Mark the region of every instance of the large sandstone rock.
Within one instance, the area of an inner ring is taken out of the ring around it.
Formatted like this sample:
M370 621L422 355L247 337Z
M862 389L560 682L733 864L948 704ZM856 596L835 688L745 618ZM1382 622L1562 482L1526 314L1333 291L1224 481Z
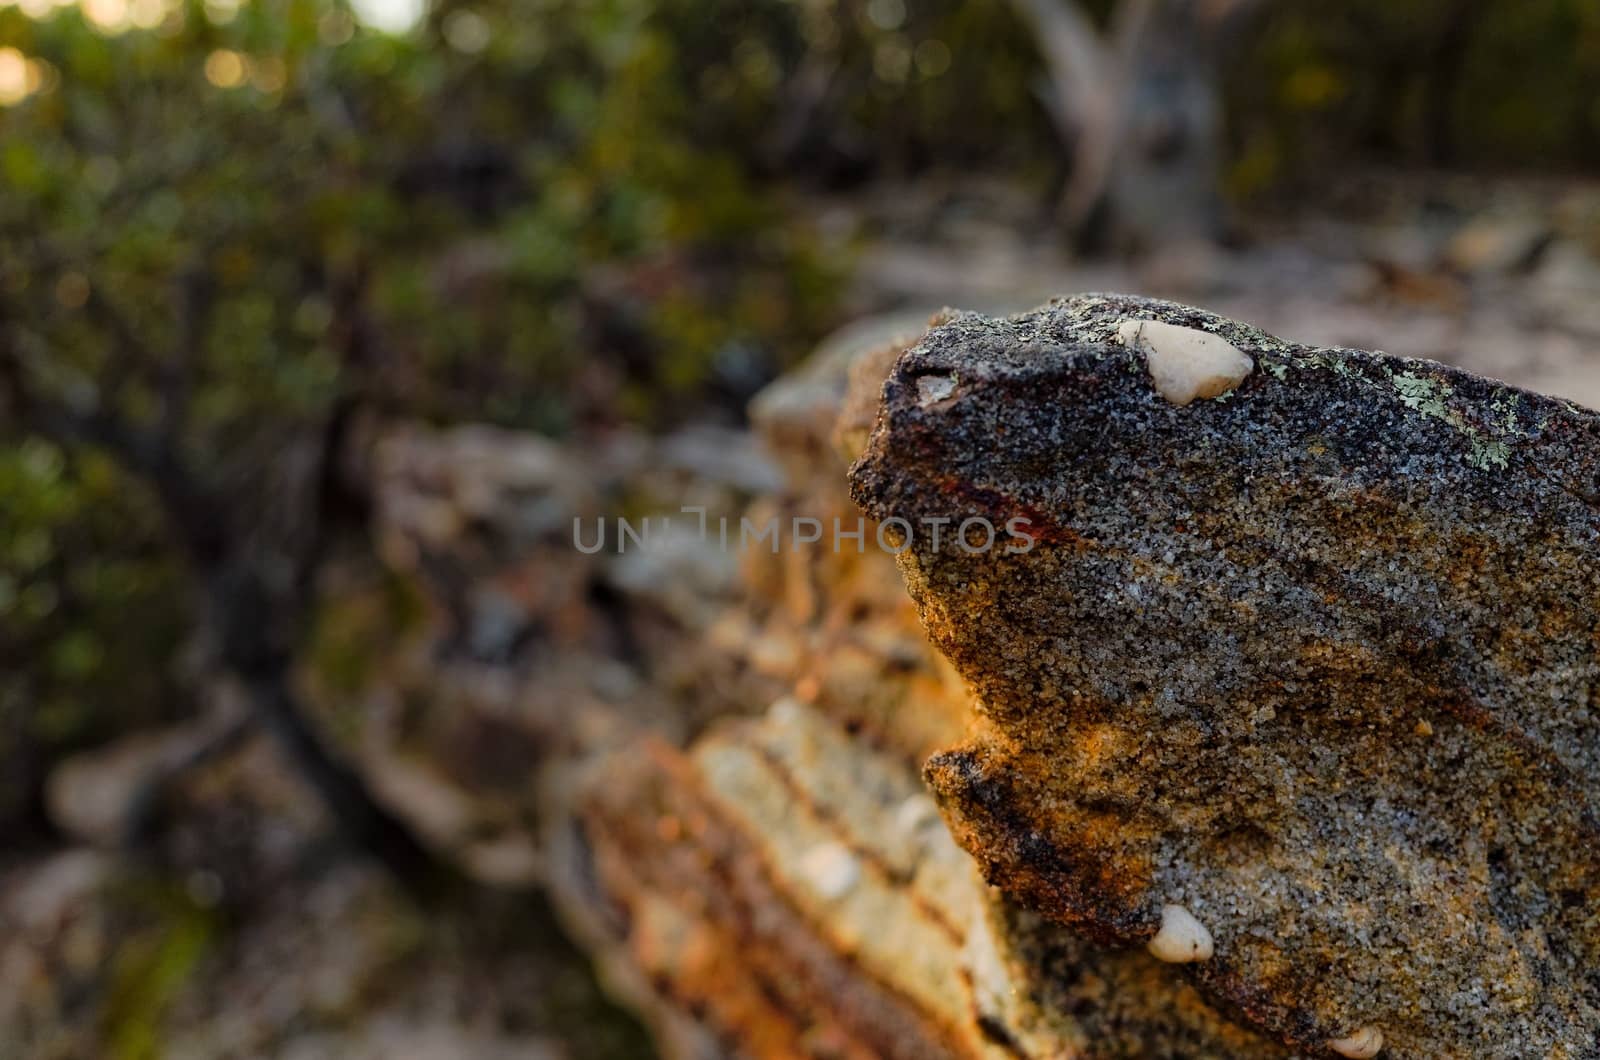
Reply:
M1130 298L1083 296L1005 320L953 313L895 363L867 449L852 471L853 495L874 518L905 520L911 541L898 560L929 636L978 693L974 732L933 757L924 770L956 837L1011 900L1098 943L1117 948L1209 936L1183 970L1203 994L1247 1024L1314 1055L1413 1057L1600 1057L1600 416L1438 365L1351 350L1305 348L1186 306ZM973 516L1026 529L987 548L961 547L955 528ZM927 520L951 519L937 548Z

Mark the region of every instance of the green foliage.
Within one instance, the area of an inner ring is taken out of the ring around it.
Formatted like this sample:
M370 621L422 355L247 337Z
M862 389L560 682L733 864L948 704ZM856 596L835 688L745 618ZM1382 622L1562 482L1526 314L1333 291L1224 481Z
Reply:
M43 764L122 729L159 722L177 715L182 703L169 665L183 625L181 586L147 499L105 457L91 453L71 458L50 444L33 438L11 447L0 447L0 497L4 498L5 519L0 522L0 763L8 782L0 787L0 828L11 834L30 824L32 790Z
M769 366L795 357L829 324L835 277L800 211L738 149L766 113L742 100L715 114L690 95L684 64L738 43L690 4L517 4L471 16L494 21L481 50L446 46L442 34L461 40L460 12L441 11L430 31L404 39L365 31L335 2L256 0L233 11L186 2L156 28L108 35L71 7L37 20L0 7L0 46L27 57L36 91L0 115L0 339L47 398L83 415L111 415L140 431L166 431L207 483L260 483L265 506L275 503L268 471L344 395L361 392L400 414L481 419L559 431L583 417L629 414L648 421L689 414L719 356L750 348ZM61 448L0 421L0 649L7 663L0 679L0 826L25 813L50 762L81 745L173 715L181 702L173 672L187 606L172 536L142 487L116 468L121 449ZM587 408L571 400L579 380L598 371ZM781 33L785 5L769 5L762 19Z
M149 878L128 881L114 897L117 915L123 919L112 958L111 985L102 1016L101 1039L113 1060L155 1060L163 1055L164 1021L168 1011L221 934L220 916L173 886Z
M71 8L37 23L5 10L6 38L57 72L53 88L0 115L8 193L0 204L5 276L30 356L90 400L113 400L138 423L161 415L164 385L180 363L194 379L190 451L225 455L322 414L344 384L375 386L406 409L561 430L579 411L561 400L587 362L626 362L646 385L702 380L721 348L749 342L778 362L792 358L828 324L830 288L815 239L779 189L759 186L753 158L739 156L765 114L746 96L716 115L689 94L703 51L739 47L730 29L710 46L687 38L712 32L717 12L628 3L564 5L562 18L511 4L496 19L545 27L543 34L491 34L482 54L464 55L428 37L393 38L354 30L340 9L320 3L259 0L218 26L191 5L161 30L102 37ZM384 364L366 380L340 379L352 316L372 331ZM695 306L694 350L650 330L657 298ZM643 326L619 343L607 314ZM131 376L116 396L99 393L117 370ZM138 342L116 341L116 319Z
M1334 6L1312 0L1285 0L1265 6L1254 37L1244 46L1250 61L1232 64L1228 84L1228 115L1240 147L1234 171L1234 190L1253 193L1285 180L1324 176L1332 167L1371 158L1524 172L1541 167L1595 165L1600 158L1600 7L1588 0L1409 0L1355 0Z
M19 360L32 385L63 408L168 439L201 481L252 508L224 514L248 525L293 502L284 481L297 445L352 394L397 414L448 420L484 419L551 432L622 418L656 426L719 404L736 410L755 384L798 357L833 323L846 242L811 225L815 191L839 180L941 164L1031 167L1056 151L1031 89L1038 62L1007 8L978 0L809 2L781 0L440 0L417 33L398 37L363 29L339 0L133 0L125 13L145 28L97 25L78 7L55 7L37 19L0 6L0 59L28 62L28 97L0 110L0 355ZM112 463L133 457L126 443L62 450L0 421L0 468L8 509L0 540L2 754L29 763L0 817L16 812L59 753L174 713L182 699L173 673L187 607L173 535L146 493ZM365 648L340 641L315 658L339 688L359 685Z

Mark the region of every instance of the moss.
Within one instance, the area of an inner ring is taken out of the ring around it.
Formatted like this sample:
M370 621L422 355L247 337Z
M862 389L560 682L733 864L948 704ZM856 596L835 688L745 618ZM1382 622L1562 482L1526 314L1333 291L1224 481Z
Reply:
M220 927L216 914L195 901L173 883L153 880L129 881L118 897L123 910L139 923L138 929L125 933L111 959L113 966L112 983L102 1023L102 1038L108 1055L116 1060L155 1060L163 1055L163 1025L165 1016L216 941Z

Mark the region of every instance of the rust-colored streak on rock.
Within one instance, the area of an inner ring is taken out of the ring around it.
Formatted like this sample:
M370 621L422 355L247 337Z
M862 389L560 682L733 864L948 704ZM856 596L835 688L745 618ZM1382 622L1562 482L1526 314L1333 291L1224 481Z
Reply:
M926 771L953 832L994 881L1019 901L1096 939L1134 944L1151 936L1165 903L1183 905L1215 938L1215 958L1183 967L1216 1002L1295 1047L1318 1051L1366 1026L1383 1032L1385 1056L1600 1056L1600 709L1600 415L1423 361L1294 345L1186 306L1117 296L1084 296L1005 320L954 313L897 361L872 434L851 473L853 498L877 520L1039 517L1034 549L969 552L916 533L898 561L930 637L979 694L980 723L965 744L934 756ZM1152 320L1222 336L1255 365L1232 393L1178 407L1155 392L1141 354L1115 339L1128 320Z
M980 857L987 880L1058 920L1079 925L1091 939L1115 943L1131 934L1154 933L1155 920L1141 900L1150 887L1150 866L1144 859L1122 855L1114 840L1121 819L1109 814L1080 813L1065 822L1065 828L1038 811L1036 804L1013 784L1026 781L1028 773L983 746L941 752L928 761L923 776L937 794L957 841Z

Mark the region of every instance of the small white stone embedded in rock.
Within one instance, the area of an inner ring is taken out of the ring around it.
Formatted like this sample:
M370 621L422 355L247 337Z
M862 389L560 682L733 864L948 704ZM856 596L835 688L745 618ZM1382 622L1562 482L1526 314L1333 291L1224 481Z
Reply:
M1329 1040L1327 1044L1332 1051L1351 1060L1367 1060L1377 1055L1384 1045L1384 1036L1379 1029L1369 1026L1362 1026L1347 1037Z
M917 378L919 404L925 407L947 399L955 392L956 380L950 375L925 375Z
M1117 328L1116 337L1120 343L1143 353L1155 388L1165 400L1184 407L1199 398L1213 398L1231 391L1246 379L1254 368L1253 360L1225 339L1205 331L1152 320L1126 320Z
M1162 919L1159 931L1148 943L1148 951L1159 960L1170 963L1185 963L1208 960L1213 954L1213 940L1208 930L1183 905L1169 904L1162 907Z
M840 842L825 842L812 847L802 858L800 868L805 877L823 898L830 901L841 897L853 889L860 877L860 864L854 854Z

